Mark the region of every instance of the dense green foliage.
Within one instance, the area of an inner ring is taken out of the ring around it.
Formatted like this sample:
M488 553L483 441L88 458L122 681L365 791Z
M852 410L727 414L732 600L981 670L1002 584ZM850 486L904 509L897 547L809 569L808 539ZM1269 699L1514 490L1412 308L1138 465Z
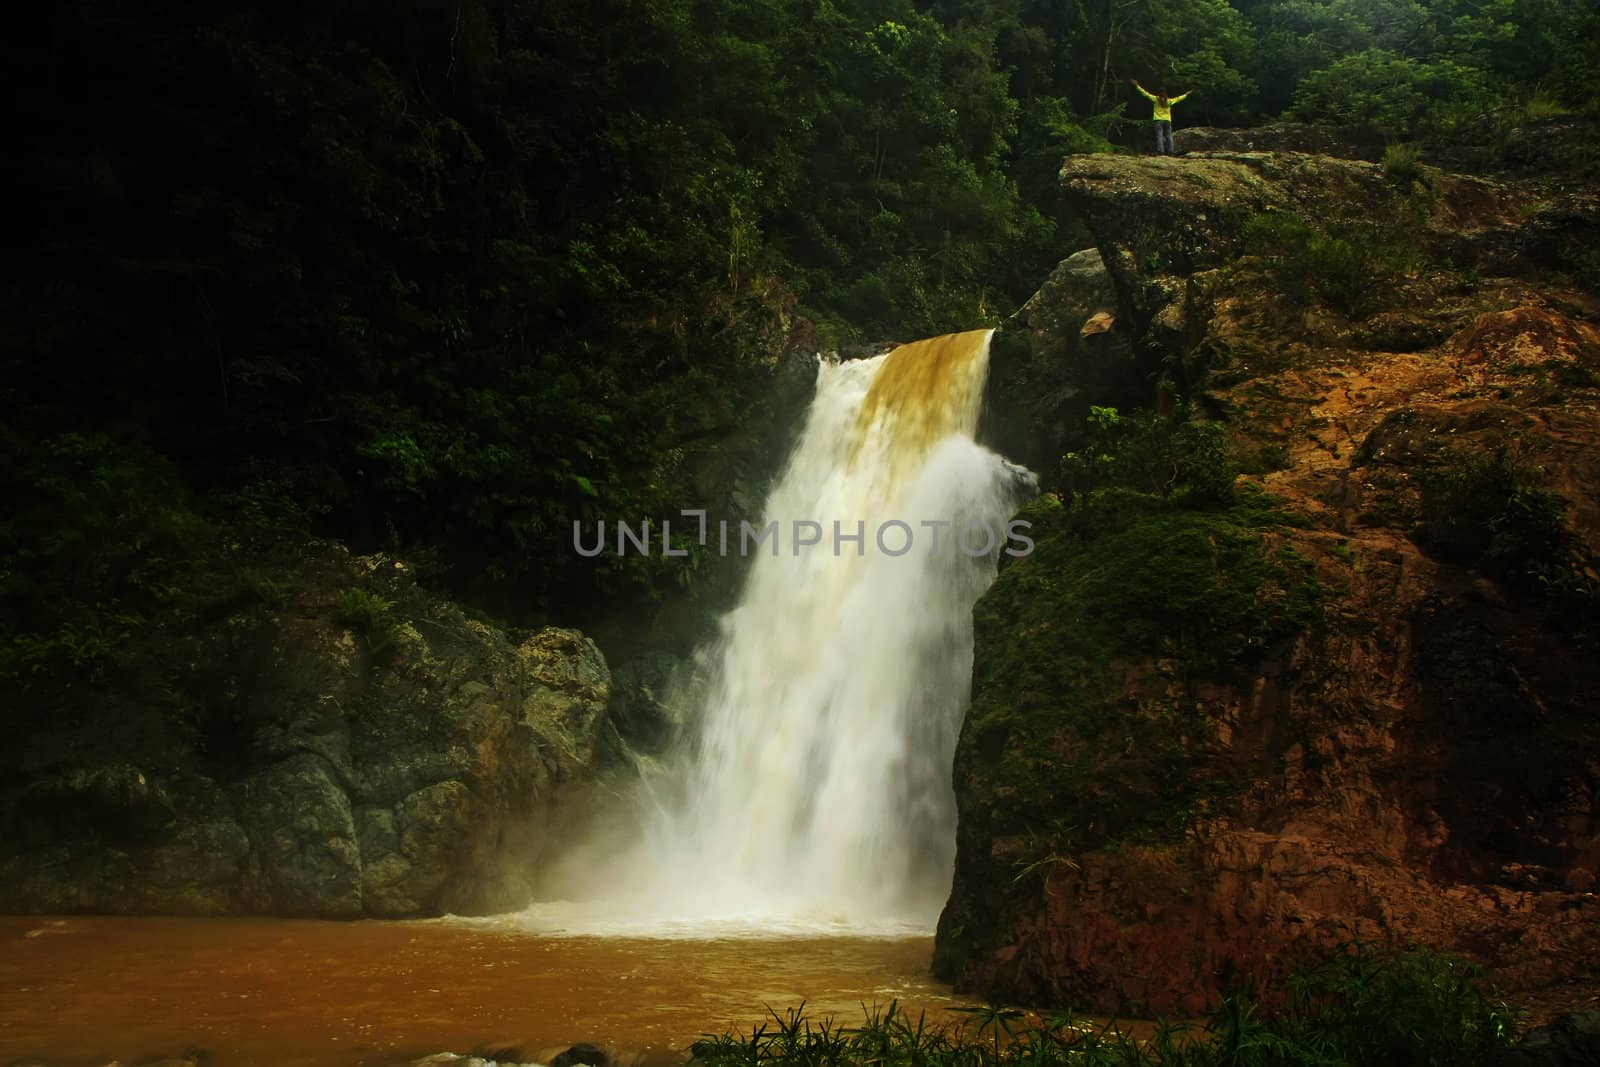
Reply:
M1119 486L1166 498L1174 496L1189 503L1227 503L1233 499L1233 484L1239 469L1220 423L1190 418L1186 409L1167 417L1145 410L1125 415L1110 407L1090 406L1082 446L1063 457L1060 482L1065 491L1081 496L1099 489Z
M1020 302L1062 252L1079 243L1054 194L1062 154L1144 143L1146 110L1123 81L1197 89L1180 122L1234 122L1291 111L1424 133L1511 101L1528 113L1588 108L1595 99L1600 14L1582 0L1496 0L1489 5L1409 0L1141 0L1107 5L1097 0L606 0L416 0L378 13L364 5L171 4L137 8L108 0L53 4L17 73L36 93L14 127L21 211L6 268L0 409L10 451L51 455L62 440L97 441L83 476L157 509L187 490L208 518L324 531L357 546L401 549L429 576L499 613L546 615L658 596L692 572L647 559L579 561L568 547L571 520L661 515L701 503L701 460L739 426L772 425L772 358L799 308L837 337L911 336L993 322ZM12 625L59 645L18 652L26 670L51 658L93 659L93 634L65 635L44 590L16 577L40 538L98 544L99 504L9 523L6 598L28 604ZM48 497L49 462L25 458L23 498ZM1338 236L1305 246L1321 259L1344 253ZM115 547L90 570L117 570Z
M110 662L123 642L146 629L153 617L172 601L186 578L204 524L187 506L179 480L169 464L98 434L63 433L25 443L12 432L0 432L0 486L8 506L0 521L0 679L94 677Z
M914 1067L982 1067L1068 1065L1083 1067L1352 1067L1382 1064L1416 1067L1469 1067L1490 1062L1512 1039L1515 1027L1509 1011L1481 989L1475 969L1460 960L1419 951L1379 957L1356 949L1299 973L1291 982L1291 1004L1284 1011L1266 1012L1247 994L1226 997L1203 1026L1163 1024L1144 1041L1064 1012L1044 1018L996 1005L965 1010L969 1021L961 1026L932 1026L922 1015L913 1020L895 1004L867 1011L861 1025L850 1027L794 1009L745 1035L732 1033L695 1043L693 1063L716 1067L753 1065L827 1067L861 1064Z

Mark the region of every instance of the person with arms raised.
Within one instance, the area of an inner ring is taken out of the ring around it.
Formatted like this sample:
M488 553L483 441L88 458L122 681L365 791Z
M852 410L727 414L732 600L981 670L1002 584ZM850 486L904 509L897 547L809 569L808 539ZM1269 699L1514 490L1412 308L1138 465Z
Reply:
M1139 93L1152 102L1154 119L1156 128L1157 154L1174 154L1171 107L1192 95L1192 90L1176 96L1171 96L1164 91L1154 94L1145 89L1136 79L1130 79L1130 83Z

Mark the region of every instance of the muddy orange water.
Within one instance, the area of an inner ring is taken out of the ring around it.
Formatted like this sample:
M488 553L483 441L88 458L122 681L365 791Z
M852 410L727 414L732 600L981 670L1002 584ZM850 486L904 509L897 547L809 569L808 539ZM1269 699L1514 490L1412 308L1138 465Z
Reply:
M759 1023L768 1004L782 1008L808 1001L813 1011L857 1022L861 1005L891 1001L944 1021L956 999L928 975L931 938L820 938L683 940L551 937L449 921L344 923L262 919L62 918L0 917L0 1065L33 1056L49 1064L101 1063L204 1049L208 1066L388 1064L429 1053L511 1046L531 1058L586 1040L667 1062L703 1033Z

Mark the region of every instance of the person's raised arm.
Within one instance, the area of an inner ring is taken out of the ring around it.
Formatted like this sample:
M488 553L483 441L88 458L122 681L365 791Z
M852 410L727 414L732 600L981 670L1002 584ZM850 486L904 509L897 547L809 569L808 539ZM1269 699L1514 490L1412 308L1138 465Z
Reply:
M1129 79L1131 85L1143 96L1148 100L1155 101L1157 98L1147 90L1135 79Z
M1183 93L1183 94L1170 98L1169 103L1172 104L1176 104L1194 94L1195 90L1191 90Z

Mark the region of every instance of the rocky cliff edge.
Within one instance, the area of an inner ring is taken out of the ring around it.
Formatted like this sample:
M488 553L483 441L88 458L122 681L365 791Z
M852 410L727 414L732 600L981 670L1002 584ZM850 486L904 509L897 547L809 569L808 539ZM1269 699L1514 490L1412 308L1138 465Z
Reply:
M1101 403L1186 404L1217 434L1168 444L1151 485L1042 499L1030 507L1038 550L1008 564L978 608L973 702L955 761L960 823L955 889L939 926L935 969L964 990L1111 1012L1195 1015L1228 989L1280 977L1300 961L1351 942L1455 950L1487 966L1505 989L1564 1008L1600 961L1600 611L1600 310L1595 189L1570 173L1519 181L1297 153L1229 151L1158 159L1103 154L1068 158L1061 183L1094 238L1103 279L1080 253L1008 331L1017 364L1068 402L1019 414L1036 439ZM1182 484L1226 447L1229 484Z

